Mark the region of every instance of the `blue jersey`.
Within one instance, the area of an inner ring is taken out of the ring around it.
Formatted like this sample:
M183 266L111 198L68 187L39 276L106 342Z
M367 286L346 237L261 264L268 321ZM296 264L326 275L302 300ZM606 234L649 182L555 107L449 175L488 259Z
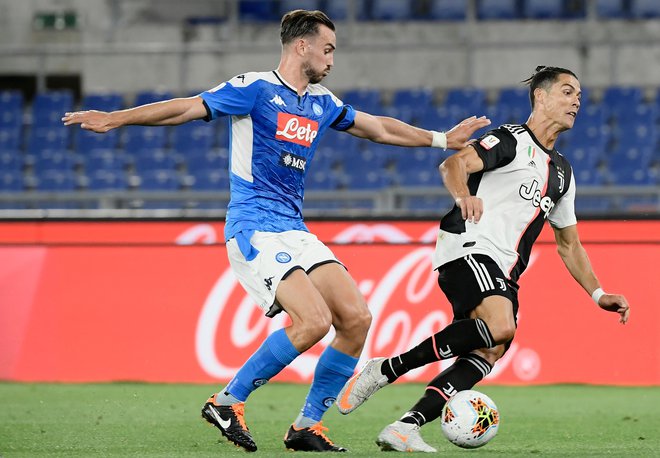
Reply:
M225 241L241 233L249 236L255 230L273 232L281 232L291 230L307 230L302 217L305 175L321 137L329 127L338 130L346 130L354 124L355 111L351 106L345 105L326 88L317 84L310 84L302 96L275 71L267 72L252 72L237 76L209 91L200 94L208 111L207 120L215 119L221 116L230 116L230 201L226 217Z

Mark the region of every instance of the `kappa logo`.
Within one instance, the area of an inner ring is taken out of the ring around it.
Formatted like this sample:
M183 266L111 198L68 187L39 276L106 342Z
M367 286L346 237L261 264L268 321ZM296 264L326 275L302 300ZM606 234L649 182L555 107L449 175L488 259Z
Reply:
M305 171L306 163L306 159L303 157L284 151L280 157L280 165L290 168L301 173Z
M488 135L487 137L483 138L480 142L480 144L484 149L489 150L498 144L500 141L498 138L493 135Z
M266 287L269 291L271 291L272 285L272 279L275 277L264 278L264 283Z
M312 143L318 134L318 123L307 118L301 117L286 113L278 112L276 138L281 140L298 144L303 146L310 147Z
M283 99L278 95L275 95L269 102L273 103L280 106L287 106Z

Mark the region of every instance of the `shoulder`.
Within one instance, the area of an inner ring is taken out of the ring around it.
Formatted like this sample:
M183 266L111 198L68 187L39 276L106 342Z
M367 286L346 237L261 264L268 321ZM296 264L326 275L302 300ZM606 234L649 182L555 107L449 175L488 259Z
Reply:
M228 84L236 88L244 88L265 82L275 83L277 81L272 73L273 72L247 72L235 76L227 81L222 83L209 91L210 92L215 92L223 88Z
M310 96L317 97L326 98L334 103L337 107L343 106L343 102L339 99L328 89L324 86L320 84L310 84L308 87L308 91Z
M572 167L569 160L557 150L554 150L551 158L556 164L558 169L564 171L564 173L569 175L572 170Z

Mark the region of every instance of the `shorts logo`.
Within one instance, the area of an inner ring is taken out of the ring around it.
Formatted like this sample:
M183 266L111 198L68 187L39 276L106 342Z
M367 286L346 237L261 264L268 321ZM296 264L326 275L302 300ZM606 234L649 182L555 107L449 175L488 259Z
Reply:
M272 288L272 279L275 277L264 278L264 283L269 292Z
M291 261L291 257L288 253L284 252L280 252L276 254L275 258L277 262L282 263L287 263Z
M313 103L312 107L313 111L317 116L321 116L323 113L323 108L319 105L317 103Z
M336 400L336 398L332 397L327 397L329 398L325 398L323 401L324 406L329 407L331 407L334 403Z
M268 381L268 379L263 379L257 379L253 380L253 386L255 387L259 387L265 385Z
M489 150L500 142L498 138L493 135L489 135L482 140L481 139L480 144L484 149Z
M292 169L299 172L304 172L306 165L306 159L303 157L284 151L281 154L279 164Z
M316 121L286 113L278 112L276 138L281 140L298 144L303 146L310 147L318 133L318 124Z

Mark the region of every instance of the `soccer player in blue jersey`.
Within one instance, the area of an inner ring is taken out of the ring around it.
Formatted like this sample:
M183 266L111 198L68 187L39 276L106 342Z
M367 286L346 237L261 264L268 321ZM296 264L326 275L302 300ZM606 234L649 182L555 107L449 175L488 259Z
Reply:
M269 335L260 348L250 357L224 389L210 397L202 409L202 416L218 428L228 440L250 452L258 449L244 420L244 403L252 391L266 383L302 353L321 340L333 325L337 335L319 358L310 390L301 411L283 439L287 448L302 451L347 451L328 440L321 419L353 372L364 343L371 321L371 315L354 281L334 254L305 227L302 214L304 177L319 140L329 127L380 143L412 147L431 146L455 149L464 147L474 132L490 123L486 118L470 117L445 133L420 129L392 118L369 115L343 103L319 83L331 70L336 47L335 26L325 14L319 11L295 10L283 16L281 26L282 53L279 67L274 71L244 73L196 97L180 98L109 113L94 111L66 113L63 119L65 125L80 124L82 128L102 133L126 125L176 125L198 119L212 120L228 115L231 121L230 160L230 181L231 197L226 217L225 236L231 266L243 287L270 318L283 309L290 316L292 324Z

